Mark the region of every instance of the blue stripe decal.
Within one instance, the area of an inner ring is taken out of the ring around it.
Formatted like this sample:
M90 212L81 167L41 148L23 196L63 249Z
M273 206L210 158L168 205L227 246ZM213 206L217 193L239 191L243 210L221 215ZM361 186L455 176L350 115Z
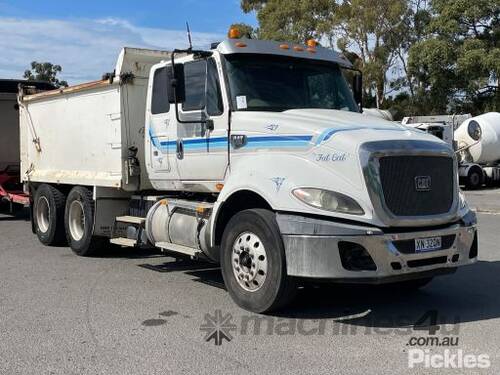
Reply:
M296 141L294 140L301 141L310 141L312 138L312 136L306 135L298 136L291 135L287 136L262 136L248 137L248 142L257 141L272 141L270 142L277 141Z
M242 148L270 148L293 147L307 147L311 145L310 142L313 136L307 135L290 135L286 136L258 136L248 137L246 145ZM215 137L213 138L198 138L184 139L183 143L185 150L202 150L208 148L212 149L227 148L228 137ZM164 150L171 146L176 146L177 141L175 140L158 142L157 138L154 135L150 127L149 135L154 146L160 149Z
M392 128L388 128L384 127L385 128L357 127L349 127L347 128L329 128L324 130L318 137L315 143L315 145L319 145L319 144L328 140L334 135L337 133L348 131L365 130L389 130L404 131L405 129L398 128L396 127Z
M156 137L155 136L153 131L151 127L149 129L149 135L152 143L154 147L159 148L160 148L160 146Z

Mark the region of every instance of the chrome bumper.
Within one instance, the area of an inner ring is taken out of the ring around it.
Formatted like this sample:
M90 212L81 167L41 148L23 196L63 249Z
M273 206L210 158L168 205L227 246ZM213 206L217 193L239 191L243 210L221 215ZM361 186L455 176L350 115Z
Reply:
M291 276L314 278L334 279L338 281L354 282L383 283L425 277L454 272L457 267L474 263L477 259L477 253L471 252L473 245L477 247L477 232L475 216L471 211L462 221L445 228L419 231L414 230L403 233L384 233L380 228L360 226L285 214L277 214L277 221L283 237L287 264L287 273ZM338 246L341 241L358 244L366 250L375 264L377 270L349 270L343 266ZM445 249L416 254L411 245L416 238L434 237L437 236L451 236Z

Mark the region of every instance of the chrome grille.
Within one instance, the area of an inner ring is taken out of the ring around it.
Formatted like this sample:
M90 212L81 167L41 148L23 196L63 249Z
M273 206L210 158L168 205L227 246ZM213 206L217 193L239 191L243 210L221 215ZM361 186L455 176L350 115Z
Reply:
M386 206L394 216L420 216L444 214L450 212L454 198L454 170L452 158L443 156L422 156L410 155L396 156L384 156L379 158L379 169L380 181ZM430 188L421 189L416 180L423 181L424 185L430 182Z

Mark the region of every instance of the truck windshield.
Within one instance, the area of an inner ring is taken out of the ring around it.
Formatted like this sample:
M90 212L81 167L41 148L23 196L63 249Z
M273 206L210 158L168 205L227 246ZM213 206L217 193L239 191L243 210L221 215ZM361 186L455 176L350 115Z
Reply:
M227 69L232 102L234 110L259 111L282 111L292 109L303 109L310 108L333 109L357 112L359 110L338 64L315 60L266 55L246 54L226 55Z

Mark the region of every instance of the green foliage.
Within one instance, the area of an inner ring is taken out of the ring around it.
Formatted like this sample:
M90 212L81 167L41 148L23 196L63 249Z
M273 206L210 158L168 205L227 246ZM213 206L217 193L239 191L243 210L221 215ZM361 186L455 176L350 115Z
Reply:
M55 65L51 63L47 62L41 63L34 61L31 64L31 69L25 71L23 77L30 81L41 81L48 82L52 84L57 87L67 87L68 85L66 81L57 79L57 74L62 71L62 67L59 65Z
M334 30L337 37L337 47L344 52L348 49L358 49L362 63L362 68L364 75L366 92L371 91L375 93L377 107L384 102L387 80L386 74L395 62L396 50L401 44L405 29L408 12L408 3L404 0L346 0L338 2L339 6L335 14Z
M431 4L432 8L432 17L428 25L426 38L415 44L409 51L409 60L410 72L418 83L421 97L430 97L433 103L432 110L462 111L468 110L478 114L488 109L500 111L500 107L497 106L498 100L493 92L489 97L480 97L479 92L492 81L498 79L500 71L500 47L499 43L500 31L500 0L477 0L473 1L457 0L433 0Z
M332 48L337 46L364 74L365 104L386 108L392 106L398 115L430 114L465 111L479 113L488 110L500 111L500 91L497 86L500 75L500 0L296 0L241 0L241 6L244 12L256 12L260 29L253 31L257 37L264 39L285 40L301 43L310 38L318 39Z
M263 39L269 39L283 41L292 41L298 43L303 43L308 39L321 37L326 31L330 29L333 21L333 12L336 7L335 2L328 0L298 0L294 1L284 0L241 0L242 9L246 12L257 11L257 18L259 22L258 38Z

